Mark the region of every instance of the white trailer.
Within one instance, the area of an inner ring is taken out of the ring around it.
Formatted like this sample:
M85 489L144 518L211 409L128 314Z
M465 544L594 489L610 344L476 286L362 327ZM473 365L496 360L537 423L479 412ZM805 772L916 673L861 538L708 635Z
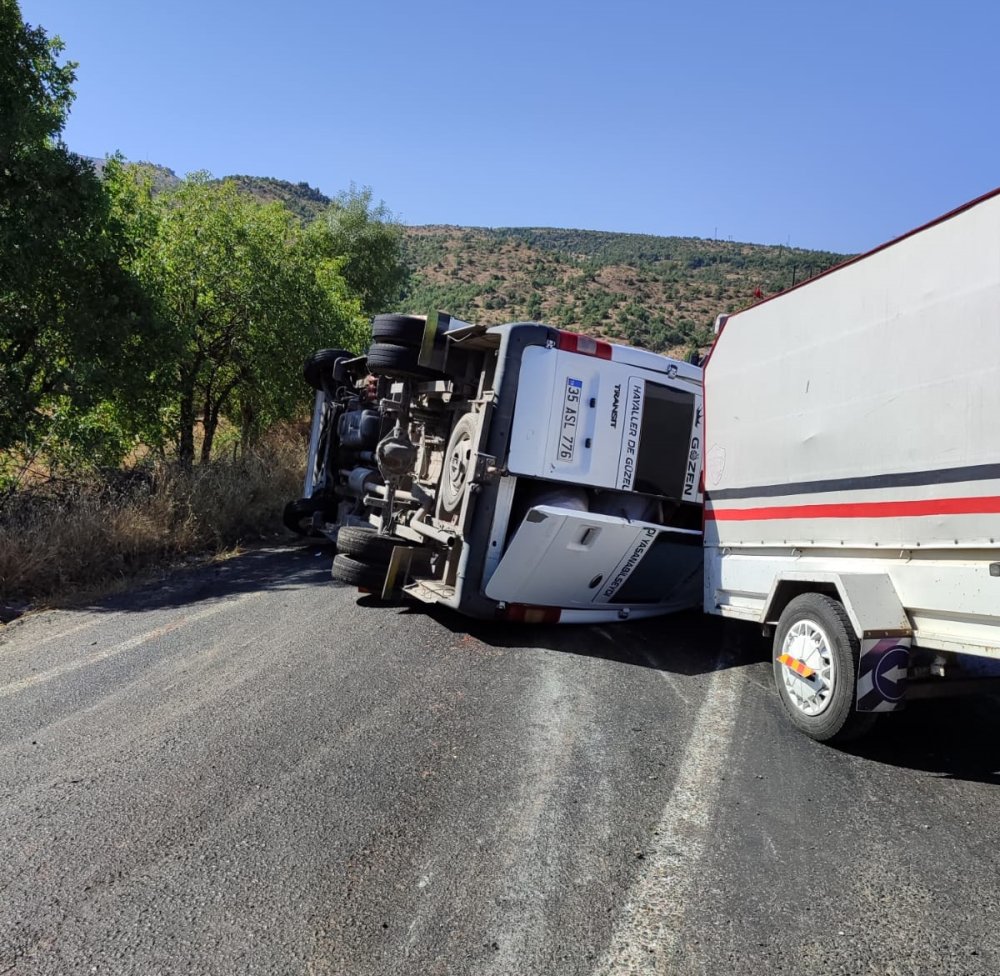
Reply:
M859 258L716 323L717 337L705 367L705 611L774 628L774 675L781 701L795 725L818 740L848 739L864 731L877 713L899 707L917 658L939 671L966 657L1000 658L1000 194L998 190Z

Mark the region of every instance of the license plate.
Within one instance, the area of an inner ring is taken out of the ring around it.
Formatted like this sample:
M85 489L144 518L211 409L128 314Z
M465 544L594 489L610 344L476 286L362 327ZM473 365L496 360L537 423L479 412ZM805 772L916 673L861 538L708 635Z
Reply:
M582 381L574 378L567 378L564 393L560 434L557 450L557 460L562 463L572 463L574 459L576 442L580 419L580 410L582 390Z

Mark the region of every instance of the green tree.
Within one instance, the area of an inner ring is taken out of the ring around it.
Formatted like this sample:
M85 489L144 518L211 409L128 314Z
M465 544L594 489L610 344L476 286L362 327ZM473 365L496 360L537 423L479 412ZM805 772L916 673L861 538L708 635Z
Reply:
M350 189L338 195L319 220L329 233L326 242L328 256L342 259L341 272L349 288L359 296L363 311L369 316L391 309L402 297L409 276L402 255L402 228L383 202L373 204L371 188L358 189L352 185Z
M234 390L234 407L231 418L240 427L242 443L249 443L276 422L293 418L311 398L311 391L303 384L302 368L305 358L320 347L344 348L360 353L369 341L369 326L358 297L349 287L341 272L343 260L330 255L322 245L323 229L315 223L303 229L294 221L294 232L286 241L282 279L278 284L281 290L285 329L260 329L254 338L254 355L241 361L240 381Z
M211 182L206 174L193 174L174 191L153 200L140 194L136 202L136 223L153 231L152 240L136 264L175 339L176 355L172 379L175 404L169 414L181 461L191 464L195 454L195 427L202 427L201 461L209 461L221 417L237 422L247 438L272 421L296 415L308 391L300 377L304 358L322 344L359 348L365 328L359 303L351 298L336 261L322 253L314 234L306 233L298 219L279 203L263 204L241 193L232 181ZM149 202L161 209L151 220L141 216Z
M59 138L73 94L74 63L58 63L62 45L58 38L49 39L41 28L25 25L15 1L0 0L0 450L18 446L30 451L51 443L56 435L64 441L77 441L82 452L96 451L105 433L101 457L124 451L122 438L132 414L128 404L143 391L148 337L155 331L150 309L139 283L121 265L127 242L124 229L113 217L111 200L90 164L70 153Z
M20 172L26 150L42 146L56 138L63 128L70 105L74 97L72 89L77 65L71 61L60 65L57 59L65 46L58 37L49 39L43 29L25 24L17 3L12 0L0 0L0 149L0 171L6 175Z

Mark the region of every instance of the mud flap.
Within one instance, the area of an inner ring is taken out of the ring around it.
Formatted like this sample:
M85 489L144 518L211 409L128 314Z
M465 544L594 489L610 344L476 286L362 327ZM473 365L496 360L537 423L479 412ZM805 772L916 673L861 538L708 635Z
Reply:
M866 639L862 641L857 678L857 710L869 712L887 712L901 709L905 703L905 692L909 667L911 639L907 637L889 637L877 639Z
M411 547L401 546L394 546L381 593L381 598L388 601L399 598L402 594L402 590L409 576L412 561L415 550Z

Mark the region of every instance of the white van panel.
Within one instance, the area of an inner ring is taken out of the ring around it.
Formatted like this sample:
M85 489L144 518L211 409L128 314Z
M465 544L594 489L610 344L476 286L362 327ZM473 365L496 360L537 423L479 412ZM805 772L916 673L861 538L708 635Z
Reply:
M530 509L486 587L486 595L493 600L534 605L586 608L643 605L670 611L700 604L702 559L701 532L667 528L654 524L542 505Z
M554 352L538 345L524 349L521 362L508 462L508 469L513 473L540 476L551 467L545 463L552 407L552 391L554 386L557 362Z
M702 372L700 368L689 363L680 361L643 349L628 346L612 345L612 361L629 365L664 374L671 378L676 377L686 381L695 386L701 386Z
M579 485L637 491L700 503L700 444L702 415L700 390L696 383L630 365L543 347L526 348L522 358L507 469L515 474L571 482Z

